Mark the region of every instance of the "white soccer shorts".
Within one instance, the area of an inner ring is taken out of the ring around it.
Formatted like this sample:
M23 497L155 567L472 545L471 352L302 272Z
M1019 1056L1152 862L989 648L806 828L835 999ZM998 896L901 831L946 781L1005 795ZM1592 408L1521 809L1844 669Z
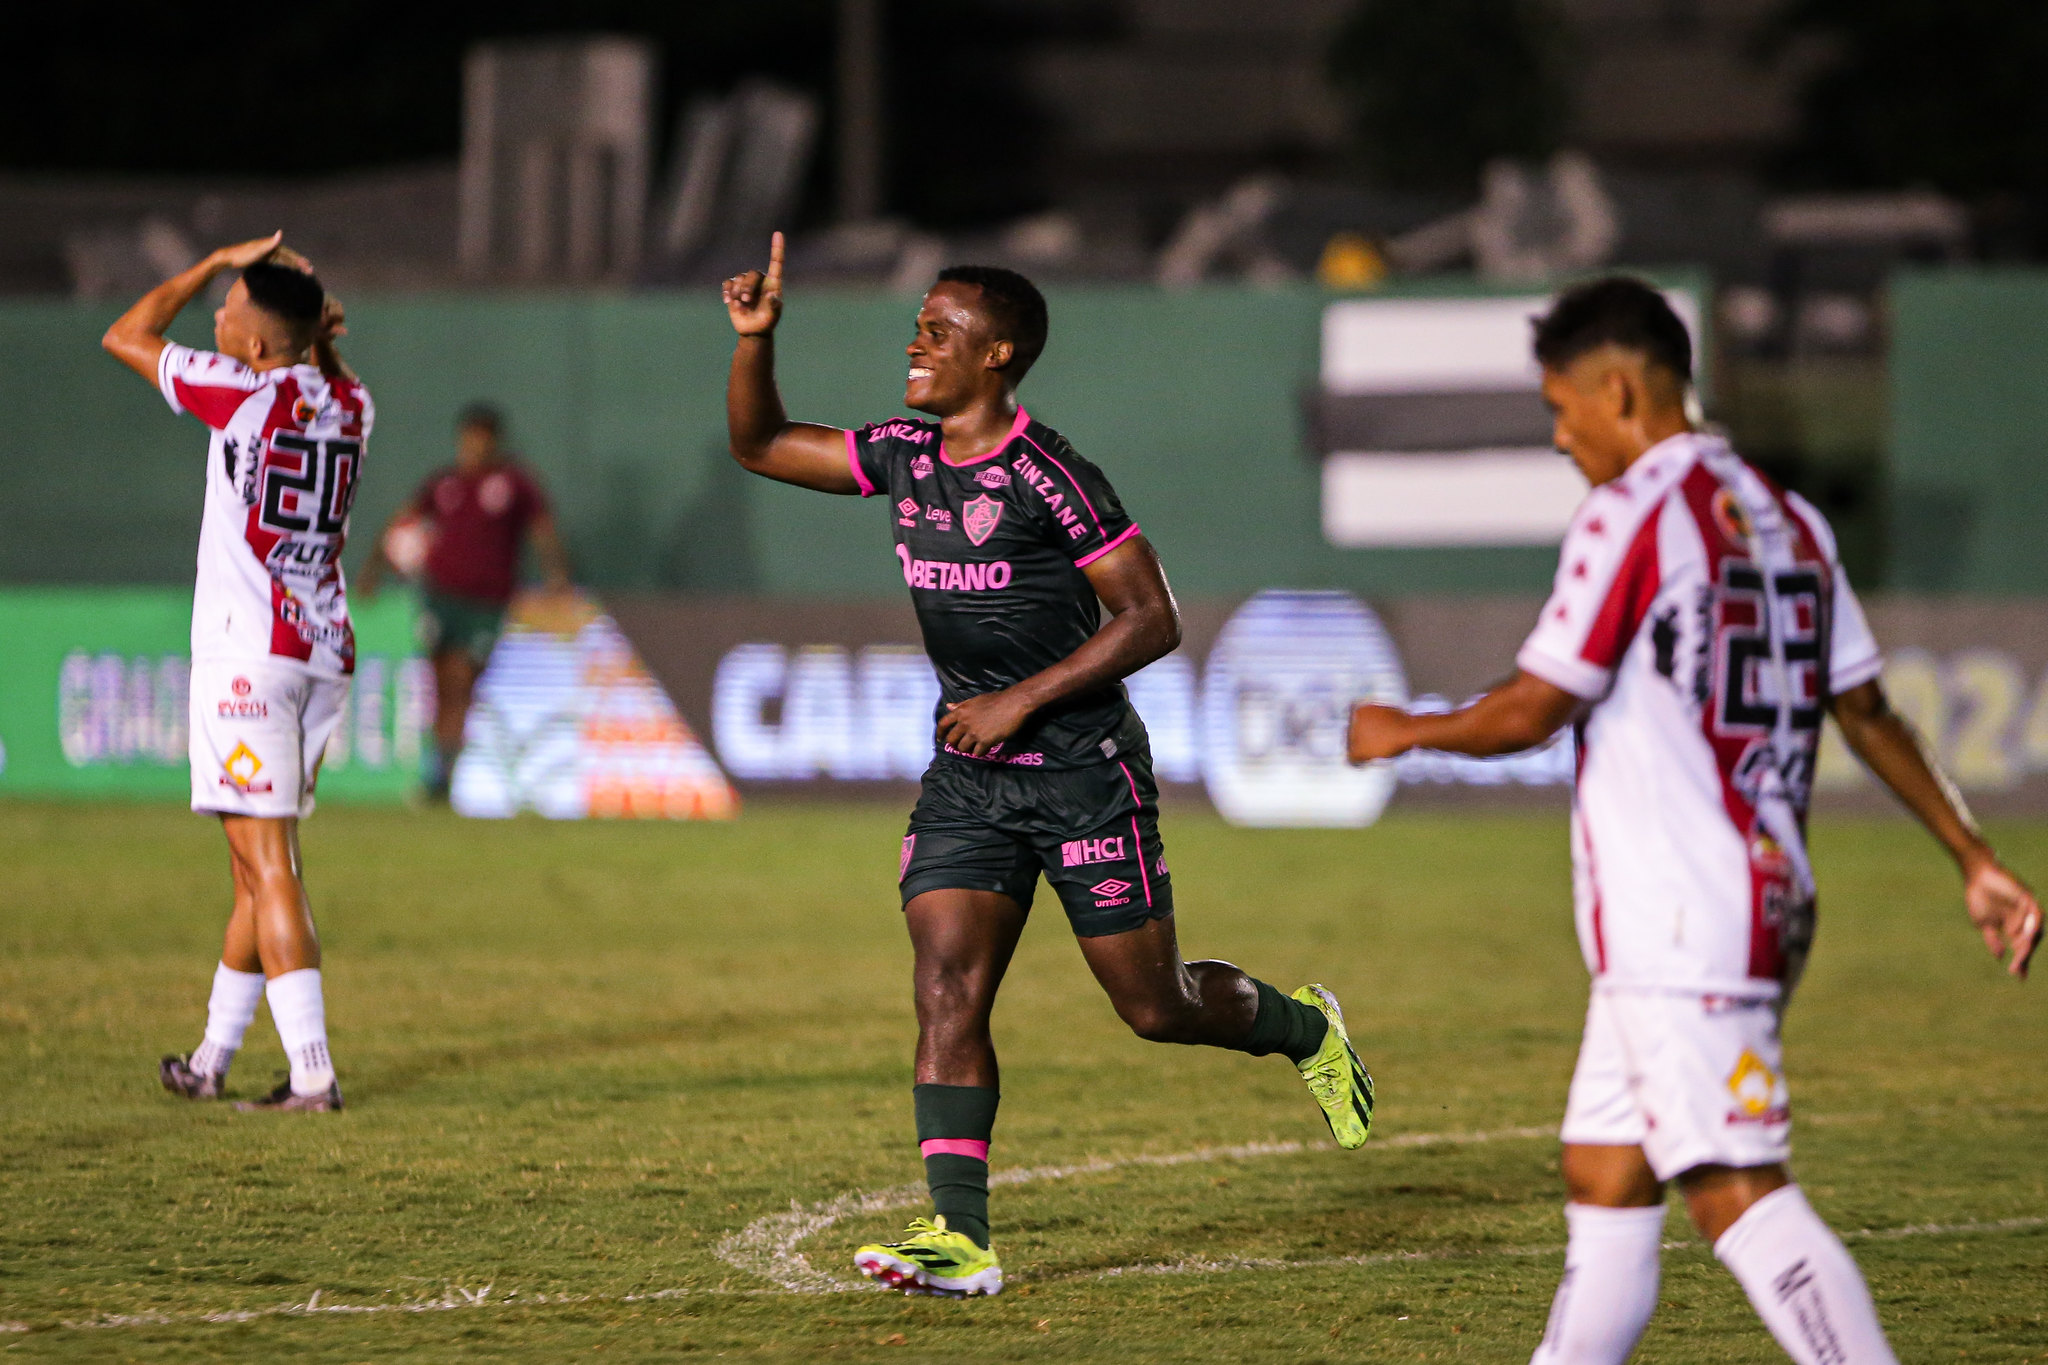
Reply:
M1702 1164L1748 1167L1785 1162L1790 1150L1789 1093L1782 1067L1781 999L1596 987L1588 1009L1582 1046L1571 1083L1561 1138L1567 1144L1640 1146L1657 1178L1666 1181Z
M291 667L262 662L195 660L191 671L189 738L193 811L271 818L304 817L312 813L320 759L342 714L349 679L316 676Z

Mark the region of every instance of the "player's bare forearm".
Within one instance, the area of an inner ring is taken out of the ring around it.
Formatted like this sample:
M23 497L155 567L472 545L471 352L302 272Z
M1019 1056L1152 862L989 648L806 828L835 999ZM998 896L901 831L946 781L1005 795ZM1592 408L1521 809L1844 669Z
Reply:
M198 263L150 290L110 326L102 339L102 348L147 380L155 384L166 333L179 314L224 270L242 268L271 254L281 242L281 234L213 251Z
M1974 864L1994 858L1957 790L1934 764L1916 730L1892 708L1878 681L1870 680L1831 699L1831 710L1850 748L1954 857L1966 874Z
M774 347L772 331L739 336L728 377L727 404L730 451L737 462L751 472L791 484L837 494L854 494L860 492L846 458L845 431L827 426L789 421L774 378Z
M1110 616L1078 650L1048 668L1005 689L954 704L939 721L940 739L957 750L980 758L1015 734L1034 713L1060 701L1110 687L1177 648L1182 637L1179 613L1155 551L1141 535L1083 569Z
M846 457L845 432L837 428L789 421L774 378L774 332L782 310L784 239L778 231L772 237L767 271L747 271L722 283L722 298L738 338L728 378L727 403L730 449L736 461L751 472L795 485L838 494L855 494L861 490Z
M1493 757L1526 751L1543 745L1585 705L1580 698L1530 673L1520 672L1466 707L1443 714L1415 715L1393 706L1359 704L1352 713L1347 749L1352 764L1392 758L1415 749L1429 749L1478 757Z
M1998 861L1953 784L1940 771L1914 727L1891 708L1880 684L1874 678L1831 699L1830 708L1849 746L1951 854L1963 875L1966 910L1994 958L2004 958L2010 975L2023 979L2043 932L2043 913L2032 891Z
M530 534L542 567L546 587L551 591L564 591L570 586L570 572L566 550L552 514L543 514L532 523Z

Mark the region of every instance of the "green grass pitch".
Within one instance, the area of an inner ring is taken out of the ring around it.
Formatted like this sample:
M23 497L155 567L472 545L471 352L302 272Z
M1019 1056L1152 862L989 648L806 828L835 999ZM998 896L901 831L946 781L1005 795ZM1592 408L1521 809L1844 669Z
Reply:
M228 889L223 844L209 823L174 810L13 803L0 817L0 1357L45 1360L847 1360L1272 1361L1525 1360L1542 1328L1564 1240L1554 1139L1586 989L1569 928L1564 820L1558 815L1395 814L1366 832L1250 832L1180 811L1166 819L1186 951L1236 961L1286 988L1317 978L1338 990L1381 1090L1377 1135L1362 1153L1336 1153L1300 1083L1281 1061L1146 1044L1125 1033L1086 974L1055 903L1044 893L996 1016L1006 1075L994 1211L1010 1292L967 1304L852 1290L851 1250L915 1211L893 1194L920 1177L910 1120L908 953L892 894L902 810L855 806L757 807L730 827L462 822L441 814L331 808L305 827L309 880L324 935L333 1047L351 1108L340 1116L251 1116L170 1099L156 1087L156 1056L196 1044ZM1815 840L1825 900L1816 962L1787 1026L1800 1172L1819 1210L1850 1237L1903 1359L2048 1362L2048 980L2017 988L1999 976L1962 918L1955 876L1929 841L1899 821L1822 819ZM1673 1211L1661 1308L1638 1358L1656 1363L1781 1360L1731 1281ZM239 1094L265 1089L282 1061L266 1016L236 1067ZM2048 882L2048 825L1995 829L2016 868Z

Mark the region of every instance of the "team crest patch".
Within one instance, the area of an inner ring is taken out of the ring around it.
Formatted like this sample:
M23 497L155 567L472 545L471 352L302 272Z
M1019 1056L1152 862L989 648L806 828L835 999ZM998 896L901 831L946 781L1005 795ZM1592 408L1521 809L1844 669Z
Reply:
M1735 548L1746 550L1752 537L1752 528L1747 514L1732 491L1725 487L1716 491L1710 502L1711 512L1718 529Z
M984 495L967 502L962 511L962 527L971 543L978 546L986 542L996 529L1001 519L1004 504L993 496Z

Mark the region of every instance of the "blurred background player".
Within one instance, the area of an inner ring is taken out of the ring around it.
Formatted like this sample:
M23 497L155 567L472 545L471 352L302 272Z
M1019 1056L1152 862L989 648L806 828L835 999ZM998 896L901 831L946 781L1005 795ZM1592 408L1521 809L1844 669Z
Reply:
M1572 722L1580 745L1572 833L1579 940L1595 984L1562 1131L1570 1247L1536 1365L1617 1365L1629 1355L1657 1306L1665 1183L1676 1179L1695 1222L1784 1349L1802 1365L1863 1365L1894 1360L1858 1267L1788 1174L1790 1117L1779 1025L1813 937L1815 892L1804 833L1823 716L1958 862L1970 920L2019 978L2041 937L2042 913L2031 892L2002 866L1911 727L1891 709L1879 680L1881 656L1839 562L1830 526L1808 502L1778 488L1688 418L1691 340L1665 299L1648 285L1618 277L1569 290L1535 326L1535 350L1557 443L1593 485L1564 542L1554 588L1509 680L1459 712L1423 716L1372 704L1355 710L1348 749L1355 763L1427 748L1484 757L1532 749Z
M1180 619L1158 558L1101 472L1019 405L1015 392L1047 341L1046 303L1026 278L1005 269L964 266L943 271L918 313L903 401L935 422L887 421L852 431L788 420L773 377L773 335L782 308L783 235L774 234L769 267L727 280L723 297L738 335L726 392L732 455L750 472L826 493L883 497L893 516L895 548L941 688L937 742L901 851L899 889L915 958L915 1119L936 1218L915 1220L901 1242L861 1246L854 1259L861 1272L910 1293L996 1294L1003 1283L988 1227L988 1152L1000 1089L989 1016L1043 872L1059 896L1088 965L1125 1022L1144 1039L1286 1055L1309 1085L1341 1147L1356 1148L1368 1137L1373 1084L1350 1046L1335 997L1318 985L1287 995L1222 961L1183 962L1178 946L1147 733L1121 681L1179 645Z
M289 1079L252 1107L325 1112L343 1107L326 1036L320 947L302 881L297 822L312 811L321 756L342 711L356 652L339 561L374 413L368 393L340 361L333 342L343 331L340 311L305 264L274 236L219 250L145 295L105 333L104 348L158 388L173 411L197 416L211 431L192 620L189 736L193 810L218 814L230 848L234 898L202 1043L193 1054L163 1058L159 1076L166 1089L192 1099L220 1099L231 1062L265 994L291 1067ZM164 339L179 312L228 269L242 271L215 315L215 352L197 351Z
M358 591L366 600L379 586L382 562L421 582L421 635L430 655L436 683L435 739L423 787L431 800L445 800L463 744L467 716L477 680L489 660L517 587L523 546L532 541L550 593L568 590L568 561L544 492L533 473L503 448L504 417L494 406L476 402L463 410L456 424L456 463L431 474L391 520L358 580Z

